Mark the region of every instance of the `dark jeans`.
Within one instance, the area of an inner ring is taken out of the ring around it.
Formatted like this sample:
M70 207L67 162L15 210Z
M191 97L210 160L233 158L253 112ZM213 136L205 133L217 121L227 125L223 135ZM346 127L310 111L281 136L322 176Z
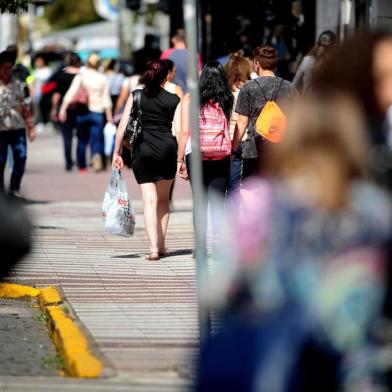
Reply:
M232 194L239 189L241 183L242 177L242 172L243 162L241 158L234 158L231 163L230 176L227 191L228 195Z
M15 131L0 131L0 191L4 192L4 172L7 160L8 147L11 146L14 161L13 166L9 189L11 192L15 192L19 191L22 178L24 173L27 155L26 129L20 129Z
M91 156L98 154L102 156L104 153L104 147L103 130L105 123L105 117L104 113L89 112L77 116L77 134L78 138L77 155L77 160L79 168L86 168L86 148L89 143Z
M72 145L74 128L76 128L77 124L77 111L73 109L67 109L67 119L64 123L60 122L59 125L61 129L63 137L64 147L64 155L67 169L71 169L73 165L72 152Z

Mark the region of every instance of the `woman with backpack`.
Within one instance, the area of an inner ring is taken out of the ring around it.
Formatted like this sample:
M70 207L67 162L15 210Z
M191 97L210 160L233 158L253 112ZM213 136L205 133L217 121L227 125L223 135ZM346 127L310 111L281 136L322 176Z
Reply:
M142 133L133 146L133 159L132 168L136 179L141 188L144 205L144 216L146 229L150 242L150 252L146 260L157 260L161 257L166 256L168 252L165 246L165 239L169 218L169 192L176 173L177 143L176 139L172 134L172 124L176 113L176 123L180 114L179 107L180 98L176 95L168 92L163 88L169 73L168 66L161 60L152 60L147 64L147 68L142 78L143 89L141 94L140 107L142 113L141 122ZM139 90L135 90L129 97L117 131L112 166L119 169L123 169L124 163L120 154L126 127L134 102L134 98Z
M213 61L206 64L202 71L200 79L200 112L199 117L200 145L202 160L203 183L206 191L209 204L215 200L214 194L224 198L227 190L230 175L231 161L231 143L229 131L229 123L233 106L234 98L228 83L224 68L218 61ZM191 146L189 130L189 107L190 97L188 93L184 98L183 105L181 131L179 136L178 159L178 172L181 177L186 179L191 177L190 156L191 158Z

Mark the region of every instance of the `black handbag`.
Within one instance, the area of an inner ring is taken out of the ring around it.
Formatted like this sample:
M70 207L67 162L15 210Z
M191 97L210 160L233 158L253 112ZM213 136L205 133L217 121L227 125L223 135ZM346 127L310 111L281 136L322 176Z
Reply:
M133 104L131 114L128 121L126 128L124 137L124 141L128 148L132 149L132 148L139 139L142 133L142 118L141 101L142 89L138 89L133 92Z

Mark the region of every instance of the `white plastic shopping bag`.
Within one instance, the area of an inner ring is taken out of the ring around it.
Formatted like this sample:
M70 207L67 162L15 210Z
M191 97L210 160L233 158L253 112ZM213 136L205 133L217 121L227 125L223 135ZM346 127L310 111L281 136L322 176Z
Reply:
M114 145L114 140L116 133L116 127L115 125L111 123L107 123L104 128L103 132L104 136L104 152L106 156L110 156L112 154Z
M134 234L135 220L134 211L127 191L126 184L121 175L120 171L117 169L113 169L109 182L107 186L103 203L102 208L105 229L110 233L123 236L130 236Z

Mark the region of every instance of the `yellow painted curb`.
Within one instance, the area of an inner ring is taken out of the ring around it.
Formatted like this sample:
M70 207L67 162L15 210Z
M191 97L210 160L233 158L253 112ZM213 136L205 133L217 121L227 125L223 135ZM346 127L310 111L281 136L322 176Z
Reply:
M12 298L29 297L37 297L39 294L40 290L31 287L8 283L4 283L0 284L0 297Z
M102 363L90 353L87 340L81 331L70 317L66 315L60 305L62 301L61 297L57 289L52 287L37 289L28 286L6 283L0 284L0 297L12 298L31 297L38 297L42 310L46 313L49 327L53 341L63 360L66 374L73 377L84 378L96 378L102 375Z
M60 295L57 289L52 287L46 287L48 288L43 288L39 290L39 300L40 298L41 305L49 305L58 304L62 302L61 296Z
M60 306L52 305L48 305L46 310L50 320L50 326L52 333L53 339L58 347L65 364L65 369L68 374L75 377L90 378L95 378L100 376L102 372L102 364L89 352L87 340L75 324L72 319L65 315L63 310Z

